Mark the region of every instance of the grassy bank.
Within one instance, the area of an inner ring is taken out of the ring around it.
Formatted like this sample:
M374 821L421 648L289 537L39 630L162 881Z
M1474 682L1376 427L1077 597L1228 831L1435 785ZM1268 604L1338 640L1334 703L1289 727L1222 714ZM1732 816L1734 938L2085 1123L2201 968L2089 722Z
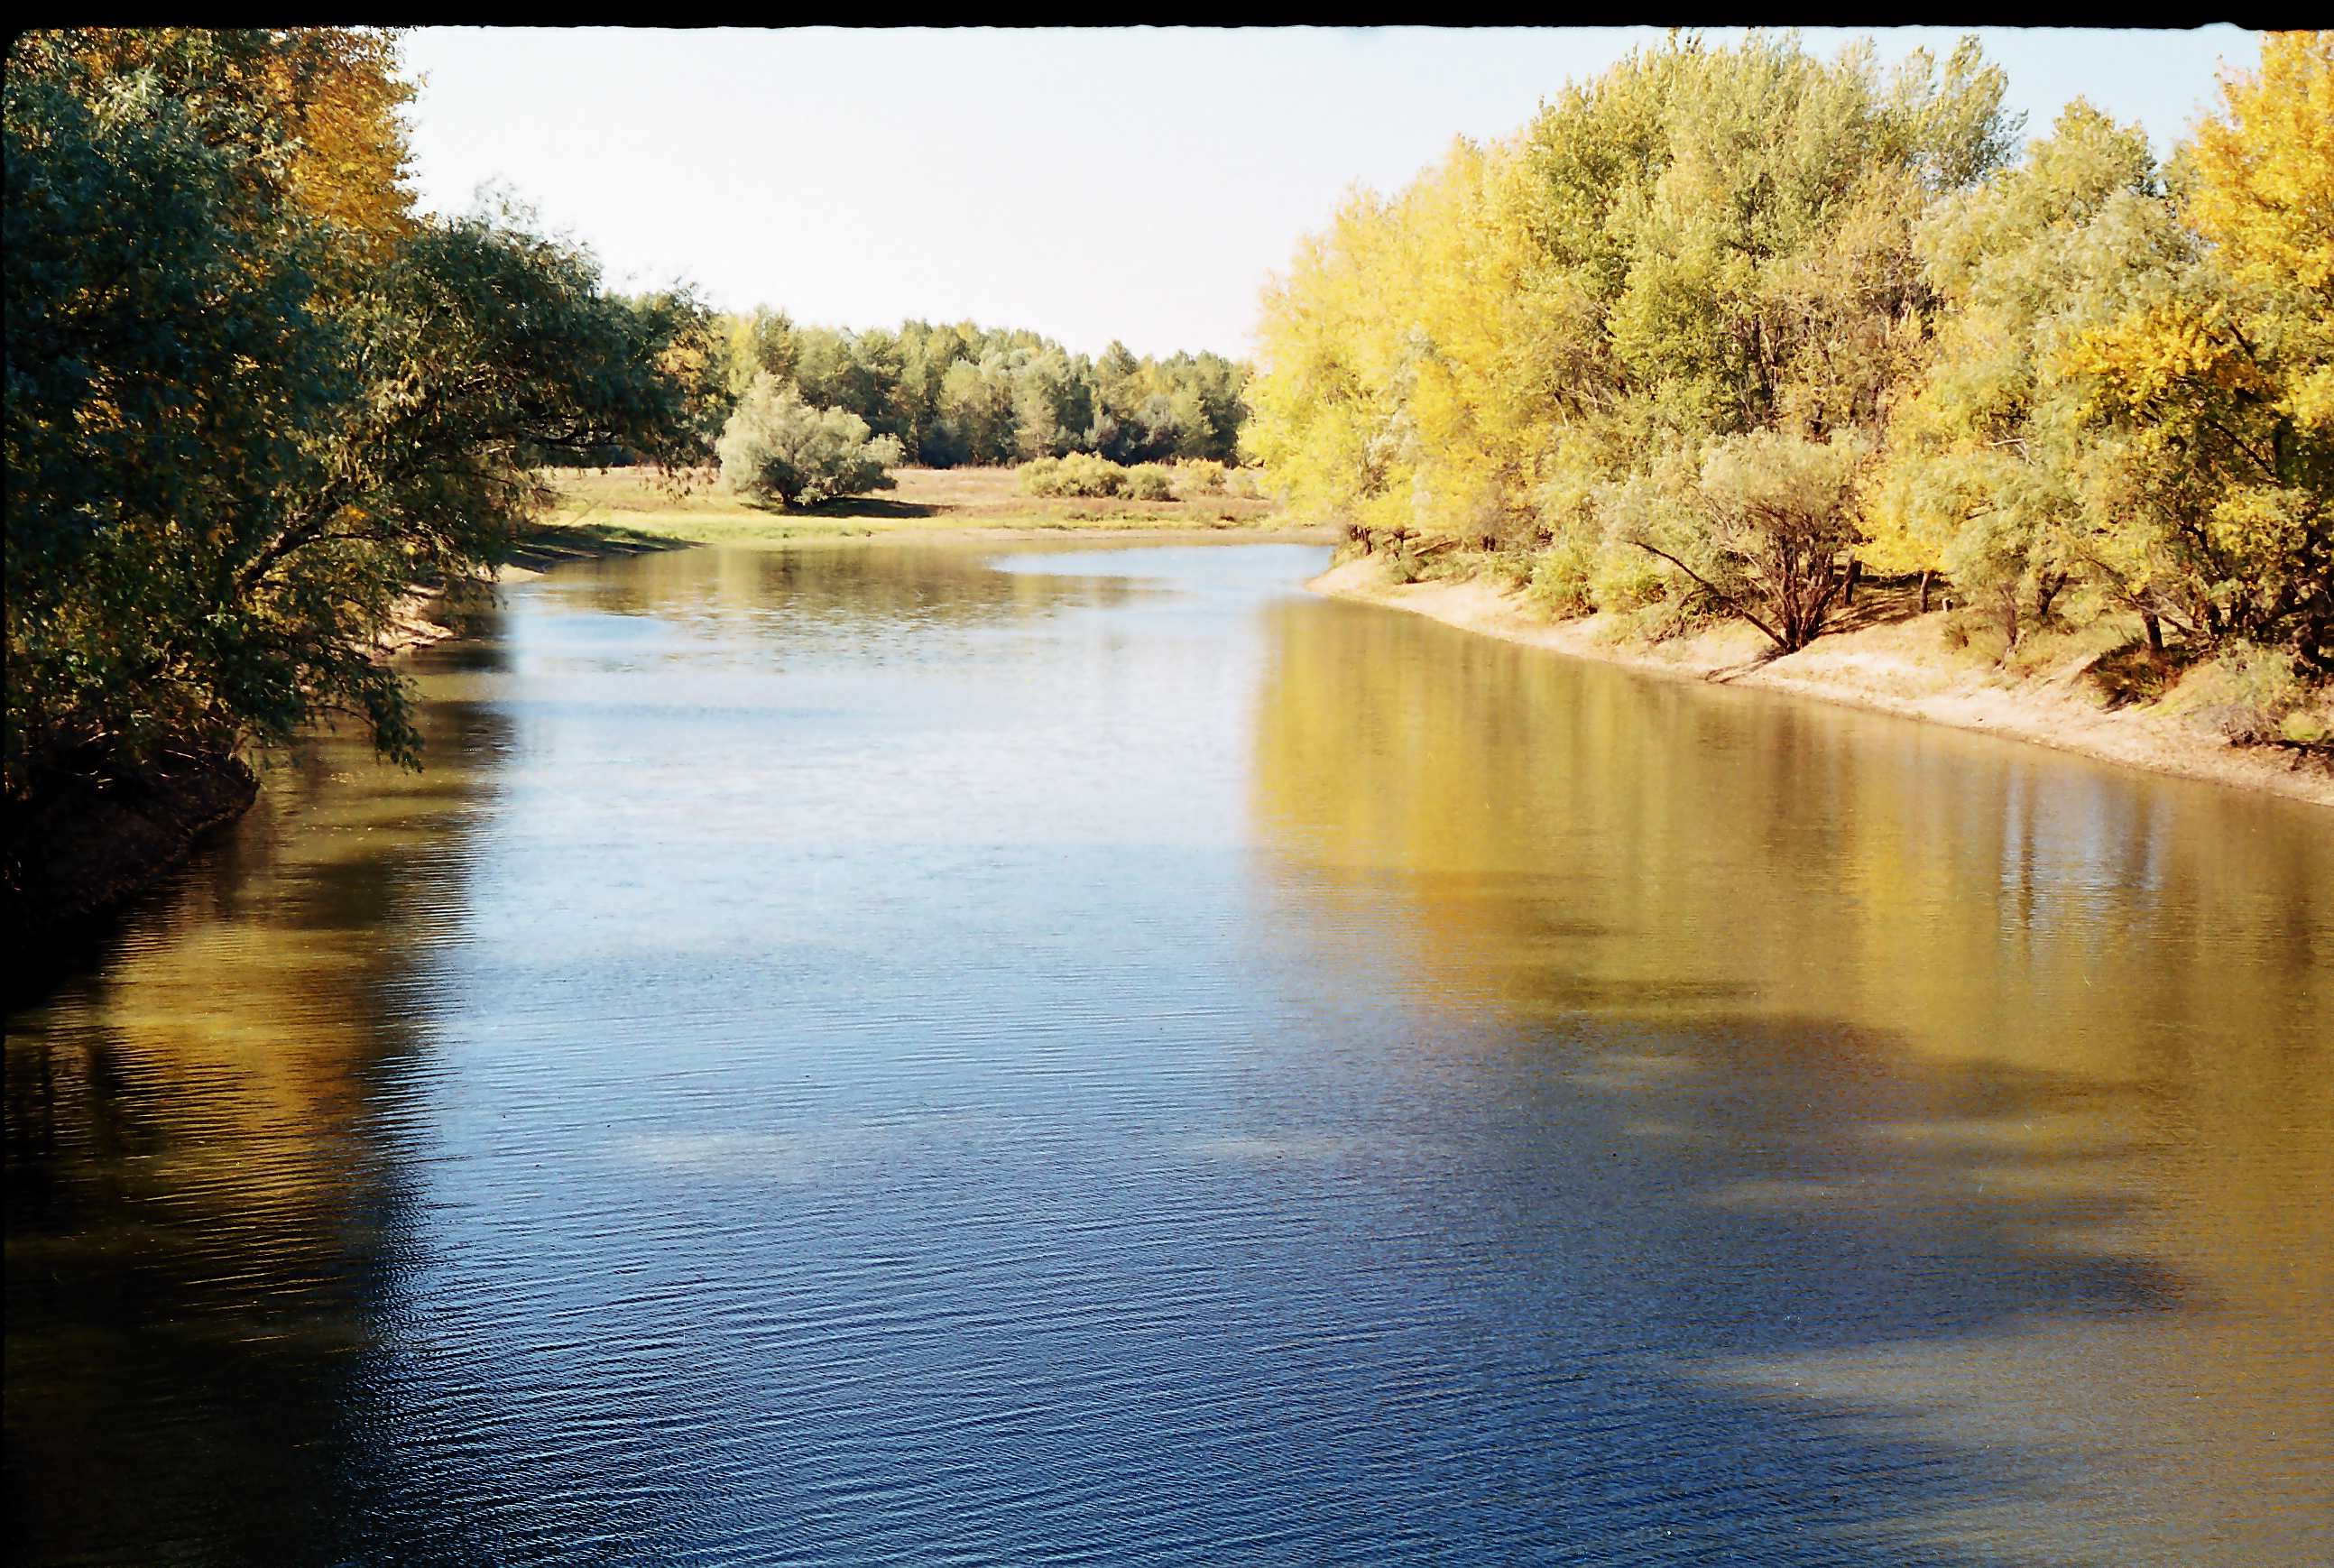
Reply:
M555 476L562 497L537 536L579 546L601 538L637 544L704 544L757 546L890 538L985 534L1029 538L1070 532L1329 537L1326 531L1292 529L1274 518L1272 503L1251 497L1209 495L1162 501L1030 495L1022 492L1016 469L996 467L935 469L908 467L892 470L895 489L792 512L762 506L723 490L709 470L693 474L679 490L647 469L565 470Z
M1920 612L1910 592L1864 592L1840 626L1794 654L1778 657L1756 630L1739 622L1719 624L1689 635L1651 641L1608 614L1557 621L1497 579L1457 574L1430 581L1398 582L1383 554L1344 561L1307 586L1324 595L1384 605L1529 646L1671 676L1773 689L2015 738L2159 773L2223 783L2334 807L2334 770L2322 755L2279 747L2239 746L2179 709L2176 691L2159 702L2130 702L2113 707L2087 673L2098 654L2078 649L2021 674L1951 643L1946 611Z

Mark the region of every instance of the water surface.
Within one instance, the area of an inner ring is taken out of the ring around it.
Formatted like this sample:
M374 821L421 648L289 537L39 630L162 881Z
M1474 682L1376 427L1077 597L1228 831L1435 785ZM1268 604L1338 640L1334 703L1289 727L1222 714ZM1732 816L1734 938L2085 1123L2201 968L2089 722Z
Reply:
M1884 717L1580 664L1295 590L1325 553L1295 545L1006 551L902 545L776 553L697 551L560 571L419 663L431 767L401 774L328 737L275 771L261 808L63 989L7 1024L6 1499L13 1561L140 1563L1343 1562L2280 1563L2334 1560L2334 839L2325 812Z

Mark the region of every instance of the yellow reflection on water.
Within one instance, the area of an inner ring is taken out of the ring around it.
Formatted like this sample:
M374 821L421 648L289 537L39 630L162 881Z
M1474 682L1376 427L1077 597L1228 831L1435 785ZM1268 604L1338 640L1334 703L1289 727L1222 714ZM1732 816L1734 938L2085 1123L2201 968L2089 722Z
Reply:
M1706 1358L1695 1376L1896 1419L1979 1448L2011 1440L2088 1455L2051 1526L2038 1531L2033 1501L1905 1522L1905 1539L1953 1540L2004 1560L2277 1562L2333 1549L2334 1501L2334 822L2313 807L2115 770L2021 746L1763 695L1699 688L1558 659L1363 606L1280 605L1256 717L1252 812L1274 871L1274 919L1308 943L1334 987L1391 991L1454 1029L1496 1017L1521 1055L1615 1102L1625 1137L1662 1150L1730 1149L1735 1165L1677 1200L1756 1223L1906 1236L1904 1292L1917 1297L1954 1242L1940 1216L1975 1225L2014 1258L1999 1312L1866 1342ZM2126 1271L2132 1306L2054 1300L2045 1276L2088 1259ZM1969 1268L2002 1266L1971 1245Z

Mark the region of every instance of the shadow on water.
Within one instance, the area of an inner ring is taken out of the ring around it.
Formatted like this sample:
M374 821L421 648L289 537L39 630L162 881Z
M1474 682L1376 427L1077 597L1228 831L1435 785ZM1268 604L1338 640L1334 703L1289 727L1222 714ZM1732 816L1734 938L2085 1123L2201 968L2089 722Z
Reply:
M2230 1517L2223 1493L2098 1513L2117 1462L2045 1438L2054 1402L2151 1459L2165 1434L2115 1409L2159 1405L2157 1355L2262 1313L2249 1332L2305 1381L2213 1385L2190 1435L2268 1477L2309 1448L2289 1419L2310 1377L2309 1300L2229 1298L2312 1254L2310 1232L2275 1197L2326 1172L2305 1136L2326 1097L2300 1064L2323 1063L2329 932L2306 867L2329 868L2307 813L1859 716L1659 684L1363 610L1282 604L1257 714L1253 801L1273 890L1263 922L1296 945L1308 990L1367 1038L1345 996L1396 999L1407 1031L1336 1058L1341 1081L1398 1080L1414 1137L1483 1152L1420 1217L1419 1255L1473 1256L1464 1312L1487 1332L1547 1336L1537 1484L1567 1504L1580 1561L2242 1561L2293 1557L2324 1513ZM2165 1238L2207 1236L2210 1278ZM2040 1387L2001 1386L2012 1363ZM2149 1359L2118 1365L2131 1335Z
M1920 1389L1901 1403L1865 1402L1741 1384L1738 1364L1990 1339L2042 1321L2164 1315L2194 1303L2190 1285L2161 1265L2112 1248L2066 1243L2067 1231L2129 1217L2143 1202L2090 1178L2126 1152L2117 1142L2006 1150L1993 1132L2030 1117L2109 1110L2127 1092L2074 1077L1986 1065L1907 1068L1901 1044L1828 1019L1688 1015L1643 1030L1589 1024L1566 1034L1411 1038L1435 1063L1404 1089L1398 1130L1346 1128L1331 1169L1284 1176L1272 1209L1336 1208L1340 1238L1297 1265L1320 1276L1307 1314L1344 1331L1284 1378L1290 1390L1345 1385L1361 1398L1317 1429L1286 1409L1269 1422L1271 1462L1285 1476L1348 1473L1374 1515L1367 1530L1317 1518L1298 1556L1602 1563L1962 1563L2066 1559L2082 1525L2063 1518L2021 1541L1959 1527L1951 1515L2001 1508L2049 1520L2055 1458L2001 1433L1976 1446L1920 1423ZM1374 1226L1354 1191L1379 1142L1413 1150Z
M261 803L110 935L92 971L63 976L35 1014L11 1017L6 1055L7 1367L5 1480L12 1562L350 1562L371 1549L364 1506L382 1413L369 1391L413 1222L406 1102L429 1053L410 1008L397 1005L466 874L464 814L479 795L473 759L496 748L506 728L491 707L439 699L422 714L431 768L413 775L381 765L354 736L321 736L270 761ZM494 656L470 645L424 656L434 669L493 669Z

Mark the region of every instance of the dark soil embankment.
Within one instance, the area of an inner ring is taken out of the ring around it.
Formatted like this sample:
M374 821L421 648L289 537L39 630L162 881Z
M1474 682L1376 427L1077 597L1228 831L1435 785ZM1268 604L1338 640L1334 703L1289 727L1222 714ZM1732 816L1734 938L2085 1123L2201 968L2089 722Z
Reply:
M141 780L66 785L12 815L0 854L0 919L20 959L30 949L71 942L188 858L206 834L239 818L257 796L257 780L249 768L231 756L183 760L166 772Z

